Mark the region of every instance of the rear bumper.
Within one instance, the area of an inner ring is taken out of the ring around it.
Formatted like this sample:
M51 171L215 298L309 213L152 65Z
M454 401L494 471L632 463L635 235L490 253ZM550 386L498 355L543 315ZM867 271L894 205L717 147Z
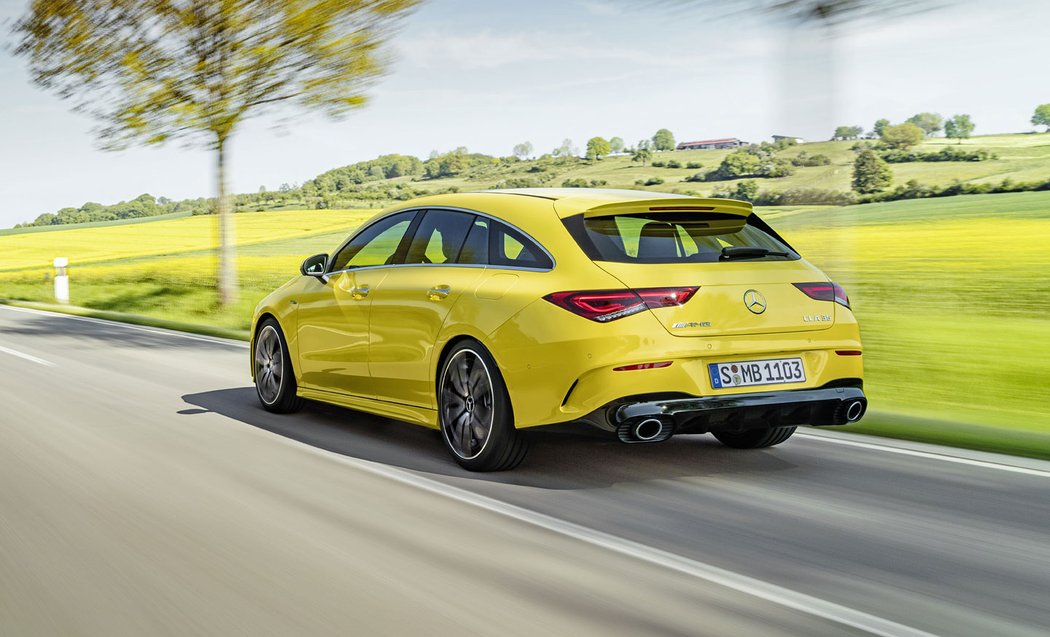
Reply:
M867 401L862 389L858 387L825 387L815 389L772 391L744 394L680 398L629 403L616 406L609 415L613 425L620 431L627 431L646 419L656 419L668 426L673 433L701 433L715 431L739 432L750 429L800 425L843 425L858 421L866 411Z

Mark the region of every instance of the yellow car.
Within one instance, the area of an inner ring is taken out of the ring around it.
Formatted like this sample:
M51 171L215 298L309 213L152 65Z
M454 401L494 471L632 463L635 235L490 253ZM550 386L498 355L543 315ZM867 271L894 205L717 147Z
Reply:
M784 442L800 424L837 425L858 421L866 410L859 329L844 290L803 258L753 212L750 203L625 190L523 189L429 196L402 203L377 214L333 252L306 258L298 276L265 298L256 309L253 323L252 372L262 406L273 412L293 412L308 398L438 428L451 457L468 470L506 470L519 464L527 451L523 428L578 421L606 429L625 443L657 443L677 433L711 433L730 448L761 448Z

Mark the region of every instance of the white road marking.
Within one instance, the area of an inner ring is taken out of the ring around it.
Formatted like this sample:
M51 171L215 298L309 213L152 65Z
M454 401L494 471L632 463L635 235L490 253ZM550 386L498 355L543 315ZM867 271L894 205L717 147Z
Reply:
M249 348L248 343L239 340L207 336L160 328L154 328L116 321L46 311L0 304L0 309L11 311L87 322L99 324L109 327L119 326L124 328L158 335L175 337L223 345L227 345L242 348Z
M0 352L45 366L54 368L55 364L49 361L12 349L0 345Z
M858 629L882 637L936 637L930 633L767 582L564 520L433 480L405 470L320 449L308 444L278 436L282 442L300 447L307 451L361 470L504 516L654 565L666 568L804 613Z
M816 440L836 444L903 455L972 466L1040 477L1050 477L1050 471L1027 467L1006 464L925 451L902 448L861 441L823 435L815 435L798 432L795 436L811 440Z

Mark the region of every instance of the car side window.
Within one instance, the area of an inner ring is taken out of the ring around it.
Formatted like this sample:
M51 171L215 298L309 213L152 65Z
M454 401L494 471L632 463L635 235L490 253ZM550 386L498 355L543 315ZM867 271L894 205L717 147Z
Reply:
M517 230L499 222L491 222L489 234L489 263L495 266L514 267L522 267L546 269L553 268L553 262L540 246Z
M487 265L489 261L489 220L482 217L474 217L469 231L459 254L458 263L463 264L470 264Z
M399 263L403 257L399 252L403 240L417 213L414 210L393 215L376 222L364 230L343 247L333 258L329 271L334 272L348 269Z
M472 224L474 216L466 213L444 210L430 210L425 213L414 234L405 260L405 264L435 264L456 263L462 247Z

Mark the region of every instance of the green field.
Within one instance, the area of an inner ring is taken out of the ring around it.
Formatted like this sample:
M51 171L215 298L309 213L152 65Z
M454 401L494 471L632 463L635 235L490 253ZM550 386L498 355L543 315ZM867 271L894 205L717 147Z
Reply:
M1004 178L1019 182L1050 180L1050 134L979 135L961 142L936 137L924 141L914 149L923 152L934 152L949 144L970 150L983 149L996 153L998 159L979 162L917 162L891 165L895 186L913 179L930 186L947 186L957 179L965 182L999 184ZM666 183L645 188L656 192L693 191L707 196L717 188L733 184L735 180L716 182L685 182L685 177L717 167L730 150L693 150L655 153L654 160L666 162L675 160L684 166L691 162L702 163L702 169L658 168L633 162L629 156L613 156L592 162L583 162L566 170L558 169L555 177L542 185L559 186L566 179L604 180L612 188L637 188L634 182L658 176ZM757 179L763 190L778 191L799 188L812 188L849 192L852 175L853 141L803 143L782 151L777 155L789 159L804 151L810 155L825 154L832 160L831 166L797 167L794 174L783 178ZM500 179L535 178L532 162L523 162L503 169L498 174L476 177L456 177L418 182L421 187L439 189L453 186L462 190L491 189ZM413 181L408 176L388 182Z
M761 213L798 249L847 288L862 326L868 390L875 408L910 414L920 419L955 420L998 427L1015 435L1050 433L1050 316L1046 313L1050 289L1050 191L919 200L846 207L805 207L765 209ZM226 312L216 310L214 290L213 217L197 217L138 224L0 236L0 297L47 302L51 297L48 262L55 256L70 256L73 303L80 306L239 329L247 328L252 307L265 293L294 275L303 256L331 250L370 213L361 211L293 211L237 214L241 302Z
M983 195L768 214L768 218L787 239L846 288L861 322L870 394L877 405L928 417L952 417L1022 430L1050 432L1050 317L1046 312L1050 284L1050 193L1020 193L1009 195Z

